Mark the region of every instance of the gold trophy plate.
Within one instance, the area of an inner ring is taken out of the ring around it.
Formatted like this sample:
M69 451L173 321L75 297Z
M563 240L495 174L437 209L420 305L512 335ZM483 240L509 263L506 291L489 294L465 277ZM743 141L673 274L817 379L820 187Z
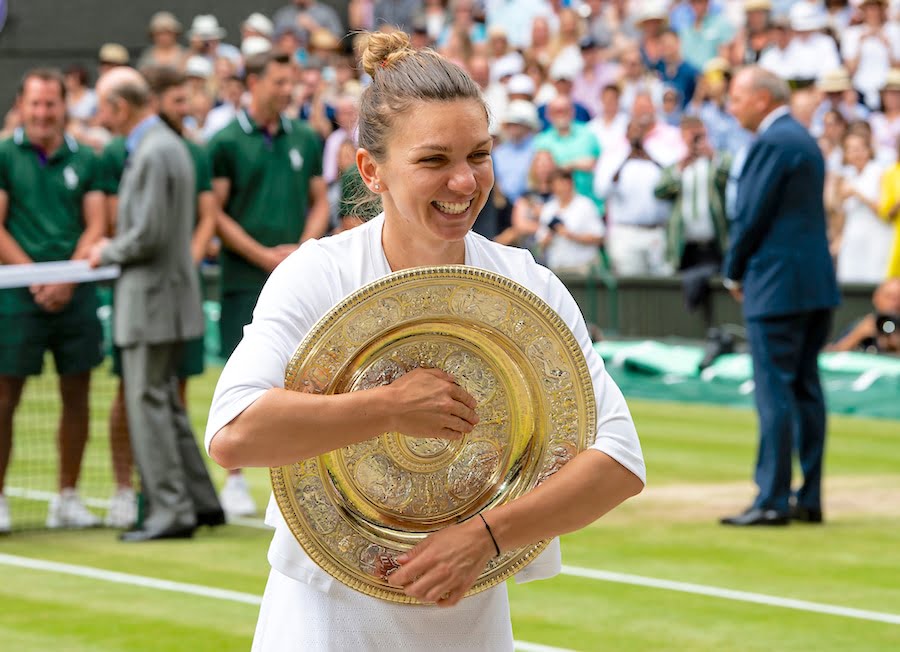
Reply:
M351 588L392 602L419 603L386 581L390 573L398 567L394 559L433 532L526 494L595 440L596 406L590 374L582 350L569 328L545 302L525 287L496 273L467 266L410 268L384 277L351 294L317 322L298 347L285 371L285 389L327 395L363 390L388 384L416 367L442 368L477 400L478 426L460 440L410 437L393 432L290 465L270 469L274 495L287 524L305 551L321 568ZM500 583L530 563L550 542L546 541L506 552L490 562L467 595L477 593Z

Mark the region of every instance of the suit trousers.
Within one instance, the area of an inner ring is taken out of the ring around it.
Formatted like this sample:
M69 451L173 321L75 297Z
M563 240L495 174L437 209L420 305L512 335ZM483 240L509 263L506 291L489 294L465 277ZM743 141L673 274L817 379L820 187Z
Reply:
M126 408L134 457L140 476L148 513L143 528L152 531L196 525L196 515L221 509L218 499L193 433L187 414L178 394L177 370L184 342L177 341L157 344L141 343L121 348Z
M796 494L797 505L812 509L821 509L821 486L825 443L826 417L824 397L819 380L818 355L825 343L830 329L832 312L829 308L790 315L747 320L747 337L750 345L755 383L755 398L759 419L759 448L754 479L760 491L753 506L783 512L788 512L791 495L792 451L797 451L804 481Z

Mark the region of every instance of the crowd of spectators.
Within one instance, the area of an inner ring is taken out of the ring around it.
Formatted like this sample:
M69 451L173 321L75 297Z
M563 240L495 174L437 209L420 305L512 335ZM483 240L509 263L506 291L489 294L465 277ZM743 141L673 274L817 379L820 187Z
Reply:
M662 275L721 260L727 236L729 170L737 170L751 137L728 112L728 81L740 65L756 63L785 77L794 89L792 112L819 140L829 168L826 195L831 246L841 282L877 283L900 272L897 172L900 111L900 3L883 0L641 0L427 0L352 0L346 26L332 7L316 0L295 0L269 17L254 12L243 22L239 34L228 34L214 15L192 16L187 29L174 14L159 11L148 23L149 44L135 59L123 46L108 42L99 51L100 72L114 65L173 66L189 77L190 97L184 132L201 146L233 120L248 100L243 68L246 58L270 49L289 54L294 68L292 98L286 114L307 121L323 142L323 168L335 231L352 226L356 202L340 200L353 188L356 103L368 80L356 62L363 30L408 30L416 47L432 47L466 68L483 90L490 107L497 183L492 201L475 230L507 243L530 247L541 261L573 271L607 264L616 275ZM66 72L69 132L101 151L110 137L96 122L96 100L86 68L72 65ZM539 181L537 152L549 151L553 165L546 179L572 180L574 202L556 194L565 184ZM17 123L15 106L5 118L6 133Z

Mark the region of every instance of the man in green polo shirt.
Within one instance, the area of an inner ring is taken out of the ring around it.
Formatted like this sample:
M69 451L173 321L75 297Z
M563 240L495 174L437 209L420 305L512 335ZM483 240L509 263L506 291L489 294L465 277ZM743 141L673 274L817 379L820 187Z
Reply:
M121 381L110 411L110 447L117 490L112 499L105 523L112 527L127 527L135 523L136 513L135 493L132 486L133 466L123 388ZM218 208L212 189L211 167L205 149L188 139L184 139L195 167L197 202L191 252L194 264L199 266L205 256L207 247L214 233ZM160 66L142 70L154 97L160 118L175 132L182 136L184 118L189 114L189 96L185 77L174 69ZM106 194L108 220L114 225L118 206L118 186L125 168L127 157L124 137L117 137L108 144L103 153L100 187ZM186 405L187 377L202 375L204 368L204 337L186 341L178 370L179 392L182 402ZM198 525L219 525L225 523L224 514L220 511L197 514ZM121 378L121 362L118 348L113 349L113 372Z
M258 296L270 272L306 239L322 237L328 229L329 213L325 182L322 177L322 147L318 136L306 124L283 115L291 99L292 68L289 56L268 52L248 58L245 66L247 86L251 96L250 107L239 112L235 120L213 137L208 146L212 163L214 191L222 209L218 221L218 231L223 247L221 258L221 355L229 357L241 339L244 326L250 323ZM223 502L229 512L229 493L240 488L232 475L222 492Z
M98 163L95 155L64 132L66 113L64 80L58 71L37 68L24 75L16 101L24 123L11 138L0 143L0 263L8 265L87 258L91 246L105 234L104 197L97 187ZM58 432L60 493L51 500L46 524L48 528L97 526L100 520L86 508L75 491L88 434L88 394L91 370L103 360L102 333L97 314L97 303L94 285L61 283L0 290L0 531L10 530L9 508L3 495L3 485L11 451L13 416L28 376L41 374L46 350L52 351L59 381L62 409Z

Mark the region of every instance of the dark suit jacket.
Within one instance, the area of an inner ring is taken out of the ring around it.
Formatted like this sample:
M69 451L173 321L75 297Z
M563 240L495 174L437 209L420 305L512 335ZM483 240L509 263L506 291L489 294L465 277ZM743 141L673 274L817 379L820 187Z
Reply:
M194 166L186 146L172 130L160 121L147 132L130 157L120 185L116 236L101 253L103 264L116 263L122 265L122 273L116 284L113 334L116 345L153 344L186 340L202 335L204 327L198 280L190 252L195 205Z
M839 294L826 236L826 219L823 199L825 164L817 144L804 127L788 115L777 119L751 146L739 180L734 220L730 230L730 245L723 268L726 277L743 283L744 298L743 311L747 319L779 316L835 307L839 302Z

